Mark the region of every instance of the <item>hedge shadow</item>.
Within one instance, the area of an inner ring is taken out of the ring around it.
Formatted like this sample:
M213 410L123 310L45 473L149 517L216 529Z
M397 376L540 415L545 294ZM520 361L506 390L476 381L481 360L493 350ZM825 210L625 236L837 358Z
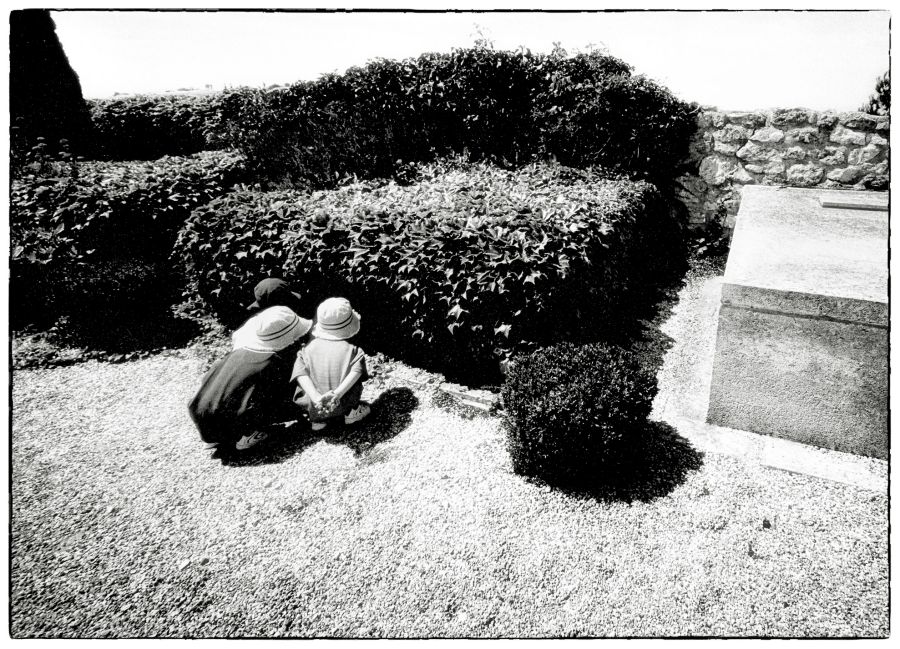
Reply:
M689 473L702 467L704 454L696 449L670 425L664 422L648 421L641 433L618 456L597 467L598 472L595 478L582 480L578 482L558 483L536 478L527 478L529 482L547 485L580 499L589 499L607 502L648 502L666 496L686 481Z

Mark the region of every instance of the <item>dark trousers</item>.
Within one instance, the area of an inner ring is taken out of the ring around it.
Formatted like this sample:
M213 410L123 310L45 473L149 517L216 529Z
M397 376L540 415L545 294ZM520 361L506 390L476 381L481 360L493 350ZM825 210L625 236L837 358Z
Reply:
M305 417L305 411L292 401L287 401L265 412L250 413L239 418L222 414L199 416L194 409L189 407L189 412L202 440L207 443L226 444L233 444L243 436L248 435L255 430L264 430L285 422L301 419Z

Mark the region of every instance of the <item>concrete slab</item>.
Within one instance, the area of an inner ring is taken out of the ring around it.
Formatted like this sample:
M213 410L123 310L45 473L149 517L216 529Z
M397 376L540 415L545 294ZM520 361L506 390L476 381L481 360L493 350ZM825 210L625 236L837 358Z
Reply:
M888 318L887 289L887 213L861 208L822 207L821 200L838 205L848 205L848 192L757 186L746 186L743 195L723 281L707 420L712 424L778 436L813 445L880 458L887 458ZM875 193L853 192L854 201L876 203L883 198Z
M706 423L716 338L716 330L723 276L714 274L691 278L682 290L669 318L662 326L662 331L672 338L672 345L666 355L659 376L660 391L654 402L653 418L670 424L700 451L728 456L770 469L807 475L880 493L888 493L888 463L884 460L819 448L780 438Z

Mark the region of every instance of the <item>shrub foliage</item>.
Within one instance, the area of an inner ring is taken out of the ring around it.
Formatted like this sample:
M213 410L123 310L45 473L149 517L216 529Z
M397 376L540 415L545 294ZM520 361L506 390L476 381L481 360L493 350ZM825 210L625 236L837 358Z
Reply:
M619 59L595 52L568 57L558 51L549 55L497 50L482 46L428 54L399 61L381 59L312 81L269 90L242 88L200 97L142 97L92 102L92 115L106 156L116 159L152 158L162 154L182 154L221 145L241 150L258 179L270 189L335 187L346 178L403 178L408 165L458 153L509 168L551 158L577 168L598 165L662 183L674 178L687 155L689 140L695 129L696 106L678 100L668 90L643 77L632 75L630 67Z
M319 299L337 293L350 298L365 317L364 332L377 347L421 364L445 368L457 365L496 369L498 359L514 349L526 349L561 338L596 341L615 318L638 302L684 252L681 223L652 184L609 178L596 171L579 171L555 165L533 164L515 173L484 164L469 166L440 163L421 168L419 182L409 186L363 182L309 195L298 192L237 192L196 209L179 235L176 251L190 283L189 293L200 295L220 316L239 318L253 284L265 275L282 275L309 299L310 312Z
M511 365L502 391L504 403L508 447L516 474L540 478L564 486L579 486L603 481L603 471L612 467L626 446L636 441L650 413L657 386L655 374L645 369L634 354L621 348L597 343L579 346L571 343L562 343L517 357Z
M132 96L90 100L88 104L96 138L95 158L105 160L152 160L165 156L185 156L204 151L226 148L217 126L221 93L212 93L203 95L184 95Z
M116 267L115 261L127 262L129 270L139 261L157 267L168 260L178 230L192 210L229 190L243 178L243 162L239 155L232 153L206 153L186 158L164 158L153 162L133 163L74 162L69 155L58 161L43 155L43 144L38 144L30 154L21 176L12 180L10 200L11 289L16 301L47 312L78 308L79 300L88 294L92 277L102 284L123 284L116 279L99 277ZM140 283L146 287L152 275L148 272ZM138 271L119 269L125 274L134 276Z
M625 62L596 52L572 57L503 51L477 47L399 61L377 60L339 75L328 75L317 81L295 84L288 89L265 91L240 88L223 98L221 117L227 140L245 154L254 169L276 186L326 187L349 174L367 178L392 176L408 162L427 161L451 153L462 153L503 166L518 165L553 156L571 167L599 165L662 182L672 178L687 155L689 139L695 129L695 106L676 99L667 90L642 77L634 77Z

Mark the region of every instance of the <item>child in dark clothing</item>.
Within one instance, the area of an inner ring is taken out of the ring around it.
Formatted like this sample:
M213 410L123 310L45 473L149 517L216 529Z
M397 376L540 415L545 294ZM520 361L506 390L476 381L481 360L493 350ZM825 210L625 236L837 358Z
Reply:
M298 353L291 378L300 384L295 395L295 401L307 410L313 431L326 428L327 421L341 416L348 425L366 417L370 412L370 407L360 402L364 380L368 378L363 350L350 341L360 330L360 316L344 298L329 298L319 305L313 335L314 339Z
M268 437L267 428L277 423L299 418L302 412L292 401L291 376L291 361L303 342L312 325L310 321L299 317L289 308L275 305L253 316L233 334L234 349L214 364L203 378L200 389L188 406L191 416L204 442L246 450Z
M278 278L268 278L259 282L254 289L254 301L246 309L254 313L273 306L286 306L298 314L302 311L300 295L292 291L287 282Z

